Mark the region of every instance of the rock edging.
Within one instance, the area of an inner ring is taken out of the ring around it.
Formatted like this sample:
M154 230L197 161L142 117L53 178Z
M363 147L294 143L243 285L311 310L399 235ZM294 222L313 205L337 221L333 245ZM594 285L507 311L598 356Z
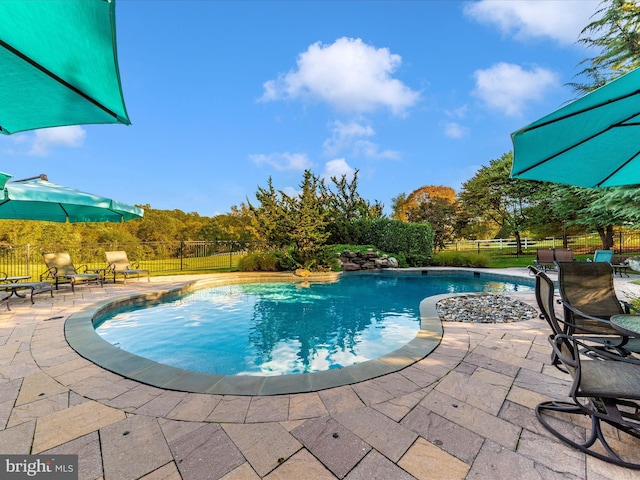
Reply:
M398 268L398 262L396 258L377 252L372 249L369 249L364 253L357 251L344 250L339 256L340 265L343 271L373 270L375 269L394 268Z
M526 303L501 295L489 295L465 295L449 297L439 301L435 306L442 321L449 322L501 323L507 323L528 320L539 317L536 309Z

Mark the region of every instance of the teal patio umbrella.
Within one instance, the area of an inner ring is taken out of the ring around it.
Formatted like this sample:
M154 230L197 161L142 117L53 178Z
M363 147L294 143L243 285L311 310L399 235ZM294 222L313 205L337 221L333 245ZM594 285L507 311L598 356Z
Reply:
M514 156L511 177L554 182L592 188L640 184L640 69L636 69L593 91L511 134Z
M111 199L56 184L48 181L45 175L14 182L7 182L11 175L0 172L0 219L27 220L36 220L58 222L121 222L142 217L144 212L141 208L121 203Z
M0 133L7 134L47 127L85 124L130 123L124 103L118 67L115 28L115 0L1 0L0 5Z

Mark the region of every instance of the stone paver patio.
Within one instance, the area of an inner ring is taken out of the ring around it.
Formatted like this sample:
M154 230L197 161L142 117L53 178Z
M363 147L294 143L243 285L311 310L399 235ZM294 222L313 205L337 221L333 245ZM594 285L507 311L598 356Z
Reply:
M532 479L640 479L640 472L617 467L580 453L558 441L539 424L534 413L535 404L548 399L565 399L571 380L549 364L548 328L541 319L505 324L469 324L445 323L442 343L425 358L399 371L361 382L308 393L262 396L220 395L180 392L149 386L109 372L78 355L67 343L64 333L65 319L88 305L126 294L182 285L196 277L154 277L152 283L131 281L126 285L80 286L73 295L68 288L61 288L53 297L38 295L33 306L28 300L12 300L10 312L0 305L0 454L78 454L81 479L329 479ZM640 455L640 443L609 428L606 432L617 442ZM616 287L621 297L640 296L640 287L616 277ZM585 424L570 424L558 420L559 427L584 436ZM533 294L520 292L510 295L535 306ZM508 273L526 276L525 269L512 269Z

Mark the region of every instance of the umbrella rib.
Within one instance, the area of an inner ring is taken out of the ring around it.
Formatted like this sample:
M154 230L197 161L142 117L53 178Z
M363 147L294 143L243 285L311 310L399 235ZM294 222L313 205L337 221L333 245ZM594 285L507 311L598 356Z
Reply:
M638 151L627 160L625 161L608 175L606 177L596 184L597 187L601 187L601 185L617 173L634 159L640 154L640 151Z
M69 214L67 210L65 208L63 204L59 203L58 205L59 205L61 209L64 213L67 220L69 219Z
M586 138L581 141L570 146L529 166L519 171L514 173L514 175L520 175L529 171L563 154L600 135L619 125L610 125L605 129L598 132L591 136Z
M605 105L609 105L636 95L640 94L640 89L617 98L608 100L577 111L562 116L530 127L525 127L517 132L515 133L518 134L525 133L560 121L601 107Z
M106 107L96 100L72 85L46 68L25 55L4 41L0 39L0 45L10 52L28 63L46 75L57 81L73 92L79 95L116 119L120 118L116 113ZM0 130L2 130L2 126L0 126Z
M514 175L520 175L529 171L579 146L601 135L614 128L629 126L636 126L640 124L636 123L624 123L628 120L638 115L634 114L617 123L610 125L604 129L572 145L525 168L519 171L514 173Z

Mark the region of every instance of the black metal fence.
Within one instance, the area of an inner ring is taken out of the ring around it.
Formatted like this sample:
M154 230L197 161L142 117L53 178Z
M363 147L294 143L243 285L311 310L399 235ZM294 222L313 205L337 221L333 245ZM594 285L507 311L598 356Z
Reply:
M150 270L154 274L166 274L208 272L237 270L239 259L257 246L251 243L232 241L177 241L171 242L118 243L64 245L53 243L46 245L22 245L0 244L0 271L10 276L30 275L35 281L47 270L41 255L47 252L68 252L77 268L84 265L90 268L103 268L107 266L104 251L126 251L130 262L139 264L139 268ZM538 239L522 238L523 256L534 256L538 248L570 248L577 254L591 254L597 249L602 248L602 241L596 233L586 235ZM510 257L517 256L517 251L515 238L486 240L460 241L448 244L445 250L465 251L485 254L495 257ZM617 255L631 256L640 254L640 231L619 231L614 235L614 250Z
M182 241L178 242L151 242L130 244L124 243L63 245L58 244L44 245L0 245L0 271L10 276L30 275L34 280L47 270L41 255L48 252L68 252L75 266L79 269L84 265L90 268L106 268L105 251L126 251L130 262L139 264L139 268L150 270L154 274L168 274L211 271L227 271L237 269L238 261L253 246L247 243L228 241L207 242L203 241Z

